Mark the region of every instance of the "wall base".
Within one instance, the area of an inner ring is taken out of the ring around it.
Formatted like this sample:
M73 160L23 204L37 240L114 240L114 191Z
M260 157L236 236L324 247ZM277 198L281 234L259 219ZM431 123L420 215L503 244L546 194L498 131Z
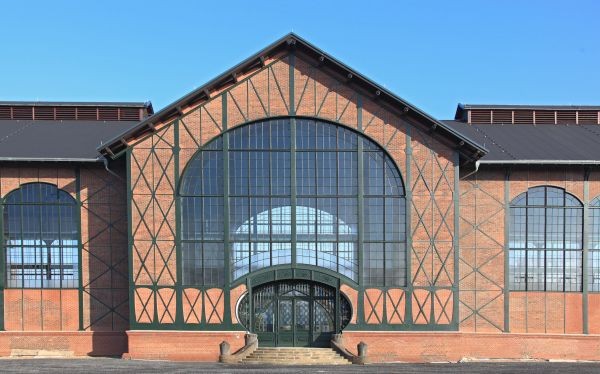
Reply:
M127 335L123 332L96 332L88 331L58 332L46 331L2 331L0 334L0 356L5 357L14 356L18 357L44 355L45 356L120 356L127 351Z
M539 334L504 334L445 332L369 332L350 331L342 333L345 347L353 353L357 355L357 344L362 341L368 344L368 350L367 357L369 362L433 362L446 361L455 362L465 358L508 359L558 359L581 360L600 360L600 335L561 335Z
M129 350L127 357L133 359L160 360L185 361L197 361L218 362L220 352L219 345L221 342L226 341L230 344L232 353L244 347L246 331L212 331L208 332L204 331L151 331L131 330L127 332L129 344Z

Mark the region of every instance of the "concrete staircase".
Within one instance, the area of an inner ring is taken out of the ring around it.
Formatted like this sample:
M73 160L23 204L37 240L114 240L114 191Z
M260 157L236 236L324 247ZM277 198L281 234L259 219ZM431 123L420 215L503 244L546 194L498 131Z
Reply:
M288 365L349 365L352 363L330 348L296 348L278 347L276 348L258 348L250 355L241 361L241 364L265 364Z

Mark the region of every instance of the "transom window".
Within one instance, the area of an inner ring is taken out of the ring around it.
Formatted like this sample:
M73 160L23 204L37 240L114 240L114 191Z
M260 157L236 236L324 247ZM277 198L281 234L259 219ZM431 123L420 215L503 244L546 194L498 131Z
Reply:
M24 185L8 194L4 201L4 236L3 241L6 259L6 286L10 288L77 288L79 283L79 235L77 203L69 194L53 185L44 183L31 183Z
M531 188L512 201L510 210L509 267L510 290L545 291L582 291L583 210L581 202L572 195L560 188L545 186Z
M357 281L359 270L359 225L364 225L362 272L365 284L403 286L406 281L406 243L404 186L399 172L392 160L379 146L355 132L340 126L313 120L285 118L254 123L236 128L210 142L190 161L181 181L183 279L185 284L219 284L223 282L223 250L231 252L231 278L235 280L250 272L270 266L293 263L315 265L337 272ZM226 200L225 188L230 196Z

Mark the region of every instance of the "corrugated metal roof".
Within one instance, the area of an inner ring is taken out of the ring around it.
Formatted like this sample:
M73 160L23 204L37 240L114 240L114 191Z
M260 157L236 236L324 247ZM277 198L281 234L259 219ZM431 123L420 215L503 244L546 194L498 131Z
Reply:
M64 121L0 120L0 160L29 161L96 161L100 155L96 148L109 139L135 126L139 122L131 121L112 121L108 122L96 121Z
M490 151L481 158L479 162L510 163L534 162L561 163L575 162L586 163L600 163L600 125L544 125L522 124L514 125L496 124L470 125L460 121L447 120L442 122L454 128L458 131L474 139Z

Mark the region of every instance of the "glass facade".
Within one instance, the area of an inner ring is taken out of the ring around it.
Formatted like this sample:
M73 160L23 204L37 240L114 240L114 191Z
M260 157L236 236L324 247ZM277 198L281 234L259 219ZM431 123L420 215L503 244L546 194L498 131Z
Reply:
M6 265L6 287L11 288L77 288L79 284L79 229L77 212L78 206L75 200L67 193L50 184L42 183L29 183L8 194L4 201L4 242Z
M388 155L375 143L347 128L314 120L284 118L255 123L236 128L210 142L191 160L182 177L180 190L182 231L183 278L186 285L217 285L225 282L223 250L231 251L231 279L235 280L250 272L271 266L295 263L319 266L341 274L356 281L361 270L365 284L403 286L406 281L406 234L404 186L399 171ZM363 264L359 270L359 238L363 243ZM358 232L361 222L365 231Z
M583 207L580 201L560 188L544 186L531 188L512 201L510 210L509 261L510 290L529 291L582 291L583 219Z

